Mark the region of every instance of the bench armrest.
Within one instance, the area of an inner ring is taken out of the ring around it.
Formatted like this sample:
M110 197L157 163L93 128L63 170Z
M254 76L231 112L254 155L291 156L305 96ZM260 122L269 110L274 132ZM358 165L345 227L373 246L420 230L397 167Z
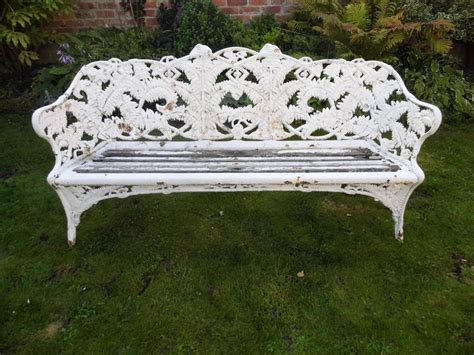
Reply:
M379 87L373 87L376 104L371 110L372 119L377 123L378 132L373 138L376 143L384 149L389 151L402 159L416 165L416 158L425 139L435 133L441 124L442 116L441 112L438 107L421 101L408 91L402 79L396 70L389 65L381 62L373 61L369 61L364 63L369 66L376 66L385 68L389 76L393 76L394 80L381 82ZM388 98L395 93L401 98L390 99ZM398 87L392 87L396 81Z
M104 124L101 120L102 114L97 106L92 103L93 99L91 94L100 92L100 87L106 80L107 75L115 68L116 58L108 61L95 62L82 67L75 77L66 92L53 103L38 109L33 113L32 124L36 133L49 142L55 155L56 161L54 171L64 165L68 165L91 154L99 144L110 140L111 136L110 132L102 131ZM84 80L85 77L90 76L94 68L99 66L96 75L102 75L104 80Z

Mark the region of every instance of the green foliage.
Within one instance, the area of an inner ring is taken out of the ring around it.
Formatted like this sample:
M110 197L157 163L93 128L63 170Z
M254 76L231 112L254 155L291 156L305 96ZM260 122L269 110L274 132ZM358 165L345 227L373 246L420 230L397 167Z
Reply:
M200 43L208 46L213 50L217 50L232 45L234 36L236 32L241 31L243 26L240 22L232 20L229 16L225 14L210 0L188 0L184 6L179 23L176 45L176 50L177 54L182 55L187 54L196 44Z
M377 59L389 62L397 62L396 53L403 45L438 53L446 54L451 49L451 43L446 34L454 28L450 21L443 19L437 19L429 21L406 22L404 18L404 12L398 9L395 0L363 0L359 1L353 0L344 5L338 0L298 0L299 6L297 12L307 13L317 23L311 27L316 31L325 35L334 41L339 55L346 58L362 57L366 59ZM308 28L308 24L290 21L290 25L296 30Z
M67 53L76 59L74 61L88 62L96 60L102 60L114 57L124 60L135 58L153 58L162 55L167 54L166 50L161 50L156 47L155 43L159 36L159 32L145 27L136 27L125 30L116 28L107 28L85 31L66 36L66 41L69 46Z
M284 35L282 28L280 28L278 23L277 23L273 14L266 14L259 17L246 26L240 31L234 34L234 41L236 45L254 49L255 50L260 50L265 43L270 43L278 45L283 39Z
M474 87L473 83L466 79L462 70L454 63L447 58L430 56L412 53L411 55L407 55L404 72L404 76L407 86L414 94L417 98L437 105L443 112L444 122L458 122L474 119Z
M407 19L411 21L429 21L441 18L445 18L451 21L455 26L455 30L451 33L451 37L456 40L464 42L474 43L474 1L470 0L455 0L446 2L438 0L437 1L429 0L399 0L400 5L402 6L406 14Z
M316 58L321 56L330 57L334 55L333 50L333 44L324 36L307 31L292 31L285 22L277 22L273 14L264 14L254 20L234 34L234 41L235 45L251 48L255 50L260 50L264 44L269 43L275 44L286 53L299 57L304 56L309 56Z
M40 27L54 16L71 10L68 0L45 0L41 1L25 0L0 0L2 6L0 10L0 47L1 45L0 59L7 65L14 65L18 62L24 65L31 66L32 62L39 59L38 54L35 49L39 46L46 43L57 41L58 37L54 32L45 30Z
M65 63L59 64L42 69L34 79L32 87L33 94L41 100L49 102L61 94L65 89L81 66L92 61L101 60L107 60L114 57L123 60L134 58L154 58L169 54L169 51L165 48L158 49L156 44L159 38L159 34L156 30L138 27L124 30L114 28L90 30L68 35L65 37L66 44L64 44L58 53Z
M186 0L169 0L166 6L163 2L159 5L157 17L160 30L176 30L181 14L183 8Z

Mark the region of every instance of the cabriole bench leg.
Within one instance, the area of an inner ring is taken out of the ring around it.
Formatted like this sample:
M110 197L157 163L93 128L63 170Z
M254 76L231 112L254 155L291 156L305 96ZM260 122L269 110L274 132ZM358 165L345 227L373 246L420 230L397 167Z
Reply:
M396 184L392 185L384 184L380 185L374 184L360 184L356 185L347 185L342 188L343 192L351 194L358 193L358 194L369 195L382 203L391 210L393 219L395 224L395 238L400 241L403 241L404 236L403 232L404 214L409 197L417 185L415 184Z
M397 211L392 211L393 221L394 219L395 225L395 238L400 241L403 241L404 237L403 231L404 215L405 205L399 212Z
M68 232L67 237L68 239L68 243L69 247L74 247L74 246L76 242L76 230L79 223L79 219L74 212L70 213L67 213L66 218L67 216Z
M393 219L395 224L395 238L402 242L404 238L403 226L404 224L404 215L407 203L411 194L417 185L402 185L400 186L396 186L392 188L388 187L389 193L389 197L385 203L391 210Z
M80 217L83 210L81 206L81 200L76 197L67 187L54 187L59 196L65 211L66 216L67 220L67 236L69 247L73 247L76 242L76 229L80 222Z

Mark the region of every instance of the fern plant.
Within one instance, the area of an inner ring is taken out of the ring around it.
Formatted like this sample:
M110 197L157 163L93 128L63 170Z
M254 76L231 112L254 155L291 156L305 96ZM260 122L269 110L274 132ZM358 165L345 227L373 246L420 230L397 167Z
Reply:
M430 21L404 22L404 12L398 8L394 0L353 0L344 5L338 0L297 0L298 5L297 11L306 13L311 22L301 21L290 21L290 26L298 31L310 27L314 30L322 33L335 41L337 50L341 56L349 59L357 57L362 57L366 59L377 59L389 62L396 62L395 53L403 46L411 46L434 53L446 54L450 49L452 44L447 33L455 28L450 21L443 19L438 19Z

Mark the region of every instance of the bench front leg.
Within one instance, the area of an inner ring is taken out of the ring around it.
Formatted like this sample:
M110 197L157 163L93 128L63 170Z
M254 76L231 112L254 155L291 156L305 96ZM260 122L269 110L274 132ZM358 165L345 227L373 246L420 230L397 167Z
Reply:
M80 218L83 212L84 212L108 195L113 191L117 189L117 187L101 187L79 186L58 186L53 185L54 190L55 189L59 196L65 211L67 220L67 237L69 246L72 247L76 244L76 229L80 222Z
M141 193L141 190L134 191L131 186L63 186L51 184L58 194L65 210L67 220L68 236L68 243L71 248L76 244L76 229L79 224L82 213L100 201L108 198L117 197L123 198L131 195ZM154 189L145 188L142 192L147 192Z
M57 186L53 186L58 194L62 203L66 215L67 221L67 238L69 246L72 247L76 244L76 229L80 222L80 215L88 208L84 208L84 197L77 193L77 187Z
M342 187L345 192L351 194L355 193L370 196L379 201L391 210L393 219L395 224L395 238L400 241L403 241L404 237L403 227L405 210L409 197L418 184L359 184L357 185L346 185Z

